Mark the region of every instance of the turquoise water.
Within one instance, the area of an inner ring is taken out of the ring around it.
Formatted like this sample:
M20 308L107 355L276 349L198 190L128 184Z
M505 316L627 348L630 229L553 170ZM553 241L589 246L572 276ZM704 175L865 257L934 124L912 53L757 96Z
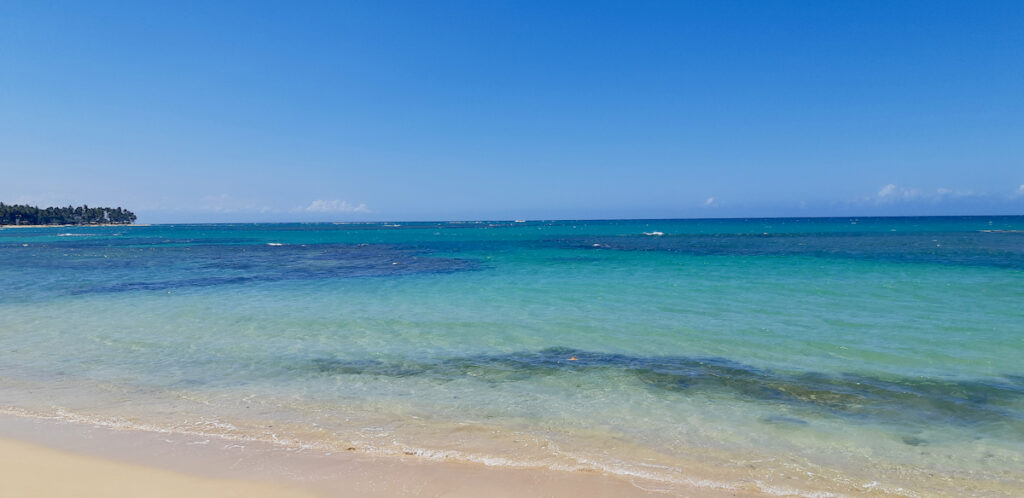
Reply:
M474 461L487 464L617 473L661 483L778 493L1020 494L1024 489L1024 217L912 218L223 225L0 229L0 407L8 412L117 426L277 441L283 445Z

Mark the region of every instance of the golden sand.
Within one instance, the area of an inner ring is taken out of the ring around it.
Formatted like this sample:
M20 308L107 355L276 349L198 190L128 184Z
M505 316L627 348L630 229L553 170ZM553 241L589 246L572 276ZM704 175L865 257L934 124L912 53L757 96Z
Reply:
M277 483L207 478L156 468L100 458L75 454L19 441L0 439L0 496L9 498L22 497L163 497L206 496L231 497L295 497L316 496L312 493Z
M372 497L419 496L473 497L569 496L614 497L679 495L679 489L662 489L658 485L595 473L563 472L540 469L517 469L451 462L426 461L418 458L375 457L349 453L286 452L258 443L211 439L200 440L175 434L115 430L20 417L0 416L0 497L286 497L321 496ZM692 489L682 493L688 496L706 496L708 490Z

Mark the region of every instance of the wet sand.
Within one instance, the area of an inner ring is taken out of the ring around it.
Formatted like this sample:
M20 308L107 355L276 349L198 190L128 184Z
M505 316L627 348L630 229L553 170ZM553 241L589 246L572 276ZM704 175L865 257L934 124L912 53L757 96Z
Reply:
M243 496L274 497L327 496L509 496L660 496L684 494L688 496L738 496L733 492L720 494L700 489L683 490L593 473L575 473L533 469L508 469L469 464L426 461L414 457L400 458L281 449L265 444L139 431L121 431L84 425L11 416L0 416L0 497L69 496L137 497L142 496Z

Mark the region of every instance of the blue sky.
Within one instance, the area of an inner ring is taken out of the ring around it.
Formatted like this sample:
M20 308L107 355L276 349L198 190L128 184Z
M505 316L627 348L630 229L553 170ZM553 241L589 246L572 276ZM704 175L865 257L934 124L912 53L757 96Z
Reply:
M471 2L3 2L0 10L0 200L10 203L120 205L138 212L141 222L289 221L977 214L1024 214L1024 2L793 2L787 1L717 2Z

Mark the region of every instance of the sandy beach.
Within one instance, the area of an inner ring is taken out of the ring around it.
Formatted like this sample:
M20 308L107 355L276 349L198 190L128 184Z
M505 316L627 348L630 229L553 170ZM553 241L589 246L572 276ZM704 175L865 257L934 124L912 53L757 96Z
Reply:
M283 497L313 496L312 494L271 483L248 481L204 478L157 468L59 451L46 447L3 438L0 442L0 462L3 478L0 482L0 495L11 497L40 497L104 496L108 497L163 496Z
M334 496L380 497L387 496L626 496L657 496L676 495L680 489L664 489L654 484L589 473L575 473L528 469L508 469L465 464L422 461L418 459L377 458L364 455L287 451L263 444L140 431L121 431L84 425L6 415L0 417L0 496L9 497L162 497L166 496L285 497ZM718 496L707 491L694 489L687 496Z

